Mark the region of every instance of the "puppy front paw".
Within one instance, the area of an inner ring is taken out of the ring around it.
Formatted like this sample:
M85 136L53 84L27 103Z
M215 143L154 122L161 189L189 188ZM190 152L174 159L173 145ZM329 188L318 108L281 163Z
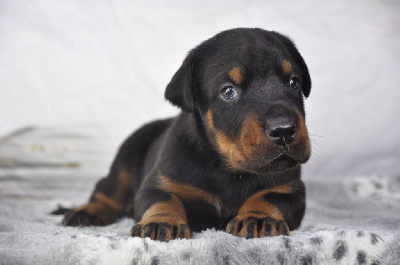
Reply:
M257 214L248 214L238 215L229 222L226 228L226 232L236 236L248 238L258 238L268 236L289 235L289 228L287 224L284 220L276 220L268 216Z
M189 239L192 237L192 233L189 227L185 222L177 220L154 221L150 221L144 222L140 222L132 227L130 234L131 236L144 238L148 237L153 240L157 240L167 242L174 239Z

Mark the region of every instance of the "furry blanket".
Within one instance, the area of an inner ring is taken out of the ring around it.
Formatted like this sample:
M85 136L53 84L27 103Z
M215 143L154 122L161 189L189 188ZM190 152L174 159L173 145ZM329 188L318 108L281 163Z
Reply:
M74 228L61 226L61 216L53 216L49 214L57 205L70 206L77 205L86 201L92 190L94 184L105 171L105 167L97 167L100 160L93 159L96 155L90 152L96 144L88 138L80 138L75 134L67 134L61 129L58 133L29 129L3 139L0 143L0 264L168 264L376 264L400 264L400 179L381 176L356 177L342 181L331 180L317 181L310 179L306 181L307 193L307 208L305 218L299 230L293 231L289 237L284 236L246 240L212 229L195 234L191 240L175 240L168 243L129 237L128 233L134 223L132 219L125 218L114 224L104 227ZM86 156L87 164L76 164Z

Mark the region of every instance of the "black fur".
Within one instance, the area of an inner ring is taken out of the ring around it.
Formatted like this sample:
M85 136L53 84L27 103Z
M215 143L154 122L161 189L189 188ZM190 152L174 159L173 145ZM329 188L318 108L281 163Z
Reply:
M177 230L182 223L169 225L168 222L143 222L142 217L152 206L162 202L172 202L175 195L184 206L189 228L193 231L200 231L207 228L225 229L228 223L239 213L240 208L250 197L263 190L271 190L260 199L278 208L285 220L273 221L283 227L283 235L287 223L291 231L300 225L305 209L305 188L300 179L300 164L306 162L310 155L307 145L308 137L304 128L302 137L299 123L305 119L303 96L308 97L311 87L311 81L306 64L294 45L288 38L278 33L259 29L248 29L240 28L223 32L206 41L191 51L166 88L165 98L183 110L177 117L153 122L144 126L131 135L122 145L107 177L99 181L90 201L97 202L96 195L99 191L114 200L116 191L121 189L120 168L132 175L132 186L119 202L124 207L131 207L130 214L138 224L132 230L132 236L147 236L164 241L168 241L168 228L173 227L171 239L183 236L183 230ZM295 144L285 143L283 147L273 143L271 135L267 135L268 128L276 121L296 120L297 124L294 133ZM214 198L217 203L214 204L200 196L185 195L183 191L172 192L162 187L162 175L170 182L195 188ZM230 161L222 150L226 143L226 138L238 145L252 156L246 160ZM257 122L251 123L259 128L265 129L265 135L252 134L254 130L248 130L249 135L240 139L251 113L257 116ZM268 216L260 218L252 216L247 219L256 224L255 228L248 226L242 236L250 238L256 235L256 230L262 229L262 220L272 219ZM225 102L221 97L221 92L228 86L235 88L240 98ZM257 149L251 144L244 146L246 137L261 137L265 148ZM77 225L75 216L77 212L73 210L67 214L64 220L64 225ZM229 73L234 66L240 70L239 82L235 82ZM289 62L291 67L289 75L282 70L282 60ZM300 82L297 87L292 87L288 84L293 77ZM281 193L278 188L289 184L289 193ZM175 216L170 213L153 212L153 216ZM271 222L266 224L265 236L271 234ZM129 198L134 198L134 205L128 205ZM257 215L263 212L263 208L253 212ZM156 225L146 230L142 232L142 228ZM159 230L163 232L151 237L152 232L157 234ZM123 215L119 212L114 219ZM246 225L243 220L240 226Z

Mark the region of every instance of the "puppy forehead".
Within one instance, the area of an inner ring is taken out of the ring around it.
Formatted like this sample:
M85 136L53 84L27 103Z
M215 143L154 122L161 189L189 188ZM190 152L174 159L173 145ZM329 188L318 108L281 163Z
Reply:
M231 67L228 73L229 78L237 85L242 85L247 73L247 79L255 78L259 77L260 78L267 77L276 73L280 74L282 73L286 76L290 76L292 73L293 67L291 62L287 59L282 59L282 57L278 57L268 60L262 60L254 61L256 60L251 61L246 64L242 63L241 66L235 66Z
M296 68L292 61L290 54L287 54L283 51L277 51L273 49L265 49L258 52L252 51L251 52L245 51L240 51L231 55L230 57L224 57L217 55L211 60L212 62L209 66L209 73L217 77L225 78L228 77L237 85L241 85L245 79L249 82L249 78L264 77L275 74L278 72L289 76L295 67Z
M262 60L262 58L258 58L261 60L250 60L245 63L227 63L227 66L222 68L216 71L212 71L214 75L213 79L218 82L230 81L236 85L240 86L244 85L245 87L251 83L256 82L264 82L271 77L280 76L289 76L292 74L293 68L292 64L289 59L283 59L280 56L269 60Z
M255 81L265 82L270 77L276 75L290 76L297 67L293 63L292 56L282 43L277 41L271 34L263 32L259 34L247 34L252 31L246 31L245 34L239 35L234 32L213 38L206 42L204 46L200 48L201 76L202 84L210 89L220 91L224 83L231 82L236 85L246 87Z

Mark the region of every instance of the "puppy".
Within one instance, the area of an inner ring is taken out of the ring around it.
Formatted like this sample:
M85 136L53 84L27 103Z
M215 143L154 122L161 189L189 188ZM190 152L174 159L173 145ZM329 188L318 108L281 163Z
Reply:
M311 87L309 71L303 59L290 39L276 32L259 29L238 28L219 33L191 50L165 89L165 98L183 111L177 117L152 122L138 129L122 144L107 176L98 182L88 203L66 213L62 224L69 226L109 225L125 214L135 219L136 223L131 230L131 236L166 241L178 238L191 238L192 232L214 227L240 237L251 238L281 235L289 235L289 231L299 227L305 211L305 187L300 178L301 172L300 165L309 160L311 148L305 121L304 98L309 96Z

